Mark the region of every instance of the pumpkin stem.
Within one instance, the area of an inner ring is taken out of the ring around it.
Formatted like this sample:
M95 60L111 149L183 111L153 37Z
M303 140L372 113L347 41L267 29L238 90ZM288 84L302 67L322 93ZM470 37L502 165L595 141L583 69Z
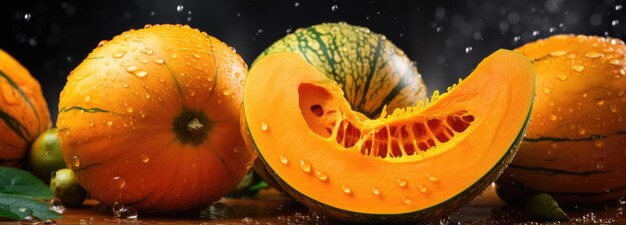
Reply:
M200 111L193 111L188 109L184 109L180 115L173 120L172 129L181 143L186 144L190 144L196 146L200 145L206 138L208 134L212 127L212 121L208 120L208 119L204 113Z
M204 126L199 120L198 118L194 117L187 123L187 131L191 134L196 134L200 133Z

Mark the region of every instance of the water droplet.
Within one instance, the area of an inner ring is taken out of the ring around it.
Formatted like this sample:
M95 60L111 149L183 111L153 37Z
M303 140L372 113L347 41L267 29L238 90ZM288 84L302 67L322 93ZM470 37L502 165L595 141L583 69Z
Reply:
M408 183L409 182L405 179L400 178L396 179L396 184L400 187L406 187Z
M130 85L126 84L121 85L125 88L126 88Z
M120 189L124 188L126 184L126 180L125 179L120 177L121 176L116 176L112 178L113 185L117 188Z
M144 77L149 73L146 71L142 70L139 70L131 72L136 76L139 77Z
M564 81L567 79L567 75L559 73L559 75L558 73L555 77L559 80Z
M176 9L177 13L178 11L179 13L183 11L184 7L183 5L177 5Z
M402 203L409 205L407 204L411 204L412 200L410 198L403 196L401 197Z
M125 54L125 52L119 52L115 53L111 56L114 58L120 58L124 56Z
M332 12L336 12L338 9L338 5L333 5L332 4L331 9Z
M429 181L434 183L438 181L438 178L435 176L427 174L425 174L425 176Z
M596 168L601 170L602 169L604 168L604 165L600 162L599 161L596 165Z
M465 53L468 54L472 52L473 48L470 46L469 46L465 48Z
M157 58L153 60L156 64L163 64L164 62L164 60L160 58Z
M618 59L613 59L608 62L611 64L617 66L621 66L621 61Z
M588 58L592 58L593 59L601 57L602 55L601 53L593 51L590 51L586 53L585 54L584 56Z
M227 88L225 89L224 89L222 93L223 93L224 96L229 96L231 93L229 89Z
M137 70L139 68L136 66L129 66L124 69L128 72L132 72Z
M294 5L294 7L299 7L300 5L300 3L299 2L295 2Z
M30 215L29 216L33 214L33 212L30 208L22 207L21 207L17 210L21 213L26 215Z
M612 20L611 23L612 26L617 26L619 24L619 20Z
M601 100L596 100L596 104L599 106L603 106L605 103L605 101L600 99Z
M551 91L551 89L547 87L545 87L544 86L543 91L545 94L549 94Z
M25 21L29 21L31 18L31 14L29 13L25 13L24 15L24 19Z
M521 37L519 36L515 36L513 39L514 42L519 42L521 39Z
M328 179L328 174L327 174L323 172L317 171L315 174L318 180L323 181L327 181Z
M304 160L300 160L300 168L303 172L308 173L310 173L312 169L311 164L308 162Z
M138 213L136 209L132 207L128 206L123 206L125 205L116 202L112 208L113 212L115 218L120 219L133 220L137 220L138 218Z
M584 135L586 133L586 129L585 129L581 127L579 127L577 131L579 133L577 134Z
M253 219L249 217L246 217L242 219L241 222L248 224L254 223L254 220Z
M129 106L129 107L126 108L126 109L128 113L131 113L135 110L133 108Z
M269 130L269 126L266 122L262 122L261 125L261 130L263 131L267 131Z
M550 116L550 120L555 121L556 121L558 117L554 114L551 114Z
M427 187L421 184L420 185L419 183L418 188L421 193L423 193L427 192Z
M80 165L80 161L78 156L73 156L71 160L71 164L74 168L78 168Z
M556 57L565 55L568 52L560 50L559 50L557 51L552 52L551 51L550 56L554 56Z
M66 209L62 202L59 198L56 197L51 199L48 202L48 206L49 210L53 211L59 214L63 214L64 213Z
M598 139L596 140L595 140L592 142L595 147L602 147L604 143L602 139Z
M172 54L172 56L171 57L175 59L177 58L177 54Z
M140 160L145 163L148 163L150 160L149 156L148 156L145 154L140 154Z
M615 10L618 11L622 9L622 5L620 4L619 4L615 6Z
M372 187L372 194L374 194L376 196L380 196L381 192L379 188L375 187Z
M609 109L611 113L616 113L618 111L617 106L618 105L611 104L610 106L609 104Z
M280 159L280 163L284 165L287 165L289 163L288 158L282 155L281 155L279 159Z
M537 30L533 31L532 32L532 36L535 37L539 35L541 33Z
M197 58L198 59L202 57L198 54L194 53L195 54L192 54L194 58Z
M89 102L91 98L88 94L87 96L85 96L84 100L87 102Z
M102 40L98 43L97 47L101 47L105 45L108 41L106 40Z
M582 72L584 70L584 66L580 65L575 65L571 66L571 69L577 72ZM562 80L564 80L563 78ZM558 79L558 76L557 77Z
M43 221L39 218L35 216L31 215L27 216L24 217L24 218L20 220L19 224L22 225L26 225L26 224L30 225L41 224L42 222ZM56 224L56 222L52 223L55 224Z
M342 192L345 194L349 195L353 193L352 192L351 188L347 187L349 186L344 185L340 188L342 188Z

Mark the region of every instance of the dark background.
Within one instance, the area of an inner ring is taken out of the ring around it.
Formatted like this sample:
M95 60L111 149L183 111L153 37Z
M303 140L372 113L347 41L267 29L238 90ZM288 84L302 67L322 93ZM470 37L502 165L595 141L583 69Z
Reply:
M78 65L101 40L108 40L126 30L142 28L145 24L172 23L189 24L212 35L234 47L247 63L251 63L258 54L272 43L297 28L324 22L344 21L348 23L368 27L374 31L385 35L415 61L430 91L447 87L468 74L481 59L500 48L512 49L526 43L558 33L571 33L617 37L623 40L626 34L626 15L622 0L559 0L537 1L522 0L480 1L402 1L398 0L382 1L356 0L352 1L258 0L231 1L225 0L200 1L184 0L166 1L129 0L129 1L3 1L0 10L0 47L18 59L40 81L51 112L52 118L56 120L58 98L70 71Z

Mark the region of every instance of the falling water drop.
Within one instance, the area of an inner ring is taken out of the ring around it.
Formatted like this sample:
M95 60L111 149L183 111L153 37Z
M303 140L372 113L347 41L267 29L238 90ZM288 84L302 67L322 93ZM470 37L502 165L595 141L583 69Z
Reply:
M336 12L338 9L338 5L333 5L332 4L331 9L332 12Z
M25 13L24 15L24 19L25 21L29 21L31 18L31 14L29 13Z
M179 13L183 11L184 7L183 5L177 5L176 9L177 13L178 11Z
M473 48L471 46L467 46L465 49L465 53L468 54L472 52Z
M617 26L619 24L619 20L612 20L611 23L612 26Z

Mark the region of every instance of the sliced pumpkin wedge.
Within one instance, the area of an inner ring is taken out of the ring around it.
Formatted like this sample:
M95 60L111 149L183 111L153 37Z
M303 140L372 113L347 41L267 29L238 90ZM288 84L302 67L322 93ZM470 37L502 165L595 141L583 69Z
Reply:
M397 109L390 114L383 113L378 119L372 119L352 110L338 84L317 70L298 54L287 52L273 53L259 59L249 73L244 90L243 115L251 142L268 169L284 189L301 202L336 219L355 221L395 221L415 219L428 220L450 213L478 195L488 185L493 182L511 160L524 133L532 106L534 91L534 73L528 60L520 54L506 50L500 50L483 60L469 77L440 95L436 91L430 100L413 107Z

